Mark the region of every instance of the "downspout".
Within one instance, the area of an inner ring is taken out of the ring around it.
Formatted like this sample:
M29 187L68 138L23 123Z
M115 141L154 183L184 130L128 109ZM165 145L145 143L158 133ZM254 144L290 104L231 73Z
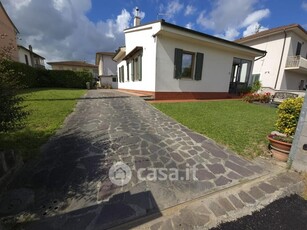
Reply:
M266 51L265 51L264 55L263 55L258 58L254 60L254 62L259 60L265 57L267 53Z
M279 77L281 67L283 55L284 55L285 44L287 35L286 30L284 30L284 39L282 51L281 55L280 60L278 71L276 80L275 84L274 89L276 89Z

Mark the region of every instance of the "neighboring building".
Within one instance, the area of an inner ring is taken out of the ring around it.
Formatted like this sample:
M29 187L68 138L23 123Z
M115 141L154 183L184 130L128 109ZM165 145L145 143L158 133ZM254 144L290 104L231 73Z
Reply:
M236 40L237 43L247 45L254 48L265 50L267 51L267 55L263 58L255 61L253 71L253 76L254 80L260 79L263 87L268 87L277 90L303 90L307 84L307 31L298 24L290 24L292 25L283 26L257 33L247 37Z
M265 51L242 45L172 24L168 23L163 20L156 21L148 24L139 25L139 21L136 17L134 27L124 30L126 44L125 49L120 49L113 59L118 62L118 83L119 89L123 89L137 91L141 91L152 94L156 99L221 98L225 98L229 97L231 93L237 93L245 89L251 82L251 71L255 57L260 57L265 55Z
M47 62L47 64L51 65L52 69L55 70L63 70L82 71L87 71L92 73L94 77L98 75L98 69L97 65L90 64L85 62L86 61L60 61L58 62Z
M32 47L30 44L29 49L25 48L24 46L18 45L18 48L19 62L23 63L36 68L45 68L45 61L44 63L45 58L41 56L34 52L33 53Z
M100 79L101 85L111 85L113 89L118 87L117 80L117 63L112 59L115 54L114 52L97 52L96 55L96 65L98 65L98 75Z
M18 61L18 55L16 37L19 32L18 30L8 15L0 0L0 49L11 47L12 48L11 53L11 57L14 61Z

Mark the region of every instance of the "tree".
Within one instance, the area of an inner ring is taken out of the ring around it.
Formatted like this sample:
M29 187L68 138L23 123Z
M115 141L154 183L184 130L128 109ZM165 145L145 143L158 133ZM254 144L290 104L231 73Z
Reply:
M19 93L20 89L24 88L24 87L20 79L21 73L19 73L10 67L9 63L12 62L11 57L12 51L15 49L11 43L10 45L0 48L0 132L5 132L17 129L23 126L24 118L29 114L24 109L22 103L24 99ZM5 35L1 35L1 39L5 39Z

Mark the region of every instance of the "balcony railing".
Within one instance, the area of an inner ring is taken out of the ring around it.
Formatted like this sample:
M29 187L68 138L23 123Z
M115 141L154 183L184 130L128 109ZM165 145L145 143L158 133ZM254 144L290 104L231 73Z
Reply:
M287 58L286 67L287 68L302 68L307 69L307 59L304 58L300 56L290 56Z

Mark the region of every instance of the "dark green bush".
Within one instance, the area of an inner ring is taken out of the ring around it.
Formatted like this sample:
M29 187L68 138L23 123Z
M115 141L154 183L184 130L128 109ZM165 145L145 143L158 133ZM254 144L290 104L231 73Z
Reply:
M36 69L32 68L32 67L25 64L6 60L5 62L4 60L6 70L14 70L14 72L18 73L22 73L19 77L21 82L26 86L31 88L35 87L39 87L37 85L37 74Z
M6 132L11 130L15 130L22 127L24 119L28 114L24 109L22 103L24 99L19 93L19 90L25 87L25 86L22 80L24 74L18 70L11 68L11 63L9 54L4 53L4 55L1 50L0 61L0 132Z
M86 82L91 82L93 78L91 73L87 72L75 72L67 70L49 70L50 77L51 81L51 83L54 87L73 88L85 88L86 86Z
M25 64L11 61L6 61L6 68L9 69L16 71L14 72L22 73L20 77L20 81L26 86L30 88L43 87L49 87L70 88L86 88L86 82L91 82L93 78L91 72L75 72L68 70L50 70L34 68Z

